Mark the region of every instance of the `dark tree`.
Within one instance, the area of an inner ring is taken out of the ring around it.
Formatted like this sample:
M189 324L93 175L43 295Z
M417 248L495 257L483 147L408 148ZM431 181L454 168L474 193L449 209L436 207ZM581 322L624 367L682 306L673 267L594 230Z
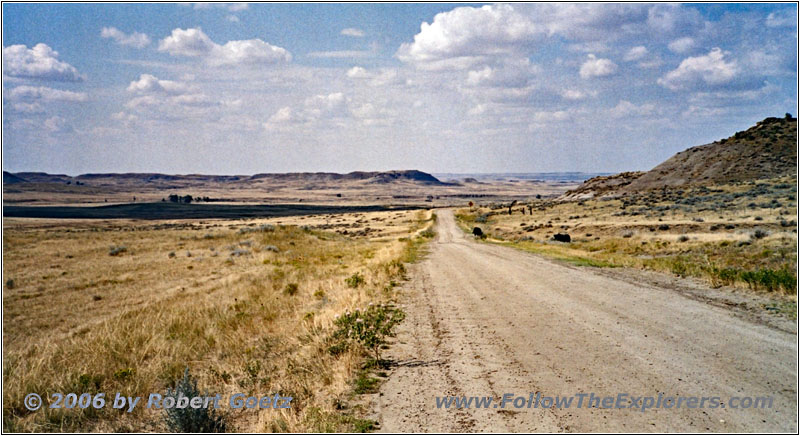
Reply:
M515 204L516 206L517 200L514 200L509 206L508 212L510 216L512 213L512 209Z

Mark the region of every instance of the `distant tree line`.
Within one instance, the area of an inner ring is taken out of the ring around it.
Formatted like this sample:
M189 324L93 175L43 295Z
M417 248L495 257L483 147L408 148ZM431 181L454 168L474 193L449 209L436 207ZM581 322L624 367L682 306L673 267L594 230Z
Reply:
M206 196L202 197L194 197L190 195L186 195L182 196L175 194L171 194L165 199L162 198L162 202L168 201L174 203L182 203L189 204L193 202L210 202L215 200L210 198Z

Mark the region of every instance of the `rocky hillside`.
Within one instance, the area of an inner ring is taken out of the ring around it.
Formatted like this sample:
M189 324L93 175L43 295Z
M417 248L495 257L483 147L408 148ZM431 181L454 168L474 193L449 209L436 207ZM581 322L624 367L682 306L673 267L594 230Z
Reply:
M604 197L613 195L642 176L645 172L625 172L614 175L595 177L587 180L577 188L566 193L559 199L563 200L578 200L587 199L595 197Z
M739 132L728 138L709 144L693 147L678 153L646 173L623 173L613 176L599 177L588 180L578 188L565 194L562 199L576 199L596 197L610 197L665 187L720 184L786 176L796 176L797 158L797 119L789 116L782 118L767 118L749 129Z

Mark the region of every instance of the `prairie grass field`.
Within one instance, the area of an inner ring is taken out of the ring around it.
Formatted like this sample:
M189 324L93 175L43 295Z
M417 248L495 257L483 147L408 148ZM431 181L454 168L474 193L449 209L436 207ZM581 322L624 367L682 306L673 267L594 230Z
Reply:
M201 389L225 397L237 392L258 396L278 393L294 398L291 409L221 409L228 429L244 432L364 431L373 424L363 419L358 399L359 383L375 379L364 369L369 357L364 347L353 346L331 353L335 317L374 304L396 304L399 285L405 277L405 262L416 260L431 234L425 231L435 216L429 211L392 211L273 219L183 221L73 220L5 218L3 241L4 263L3 303L4 391L3 430L9 432L52 432L99 431L114 432L167 431L163 412L137 407L132 414L112 409L47 409L31 413L23 405L23 397L32 391L47 399L53 392L140 396L173 388L187 367ZM370 231L355 231L369 221ZM352 230L336 229L332 222Z

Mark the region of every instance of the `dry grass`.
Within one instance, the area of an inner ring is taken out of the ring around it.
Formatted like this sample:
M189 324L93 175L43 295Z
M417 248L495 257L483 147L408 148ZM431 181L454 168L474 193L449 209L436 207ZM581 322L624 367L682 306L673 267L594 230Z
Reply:
M32 391L46 398L53 392L99 393L143 396L172 387L188 366L203 389L226 396L236 392L263 395L278 393L295 397L292 409L232 412L228 420L235 429L243 432L353 430L362 425L357 410L342 409L365 357L356 350L335 357L328 351L327 342L335 315L371 303L395 299L393 287L405 272L401 263L419 244L395 235L408 235L430 216L404 215L384 225L384 238L351 237L311 228L277 225L274 231L241 232L241 228L257 228L263 221L176 223L65 223L7 219L4 230L4 399L4 431L163 431L163 413L139 407L131 414L105 409L26 411L21 400ZM357 288L348 287L344 280L356 273L363 275L366 284ZM124 246L126 251L110 256L110 247Z
M783 294L788 298L794 298L797 261L796 180L785 178L742 184L667 190L640 194L620 199L561 202L535 201L515 206L513 215L508 215L507 208L478 207L459 210L457 214L464 230L480 225L491 241L510 244L526 250L586 266L626 266L670 272L683 276L705 277L713 286L730 285ZM572 241L568 244L551 241L554 233L569 233Z

